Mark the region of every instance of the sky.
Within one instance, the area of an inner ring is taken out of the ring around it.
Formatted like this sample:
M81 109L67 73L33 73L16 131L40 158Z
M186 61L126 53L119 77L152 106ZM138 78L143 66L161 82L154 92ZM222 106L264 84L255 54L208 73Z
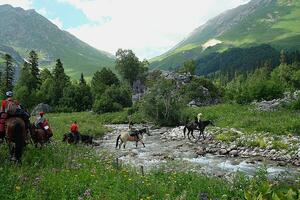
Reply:
M10 4L16 7L21 7L25 9L34 9L39 13L57 25L60 29L65 30L71 33L81 40L98 49L106 51L114 55L119 48L126 49L130 49L141 59L149 59L153 57L158 56L170 49L186 37L195 29L211 18L229 9L231 9L248 2L250 0L0 0L0 4Z

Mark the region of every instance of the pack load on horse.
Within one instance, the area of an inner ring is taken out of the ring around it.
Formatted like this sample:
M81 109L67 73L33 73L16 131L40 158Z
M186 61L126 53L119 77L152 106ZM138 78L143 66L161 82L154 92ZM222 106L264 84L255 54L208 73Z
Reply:
M30 125L29 119L30 115L23 109L19 102L13 99L13 92L9 90L6 94L6 99L2 100L1 106L0 117L0 137L2 138L6 137L9 145L10 154L11 160L16 160L20 161L24 145L26 145L25 140L28 139L28 132Z
M202 113L198 113L197 118L193 121L187 122L185 126L184 127L183 131L184 135L184 139L186 136L186 130L188 130L188 131L187 135L189 140L191 140L189 136L191 134L194 139L195 139L195 137L193 133L194 130L199 130L199 136L196 141L196 142L200 140L201 136L202 136L204 140L205 138L204 132L205 128L209 125L213 125L214 126L213 122L210 120L204 120L206 121L201 120Z
M32 139L35 144L36 147L38 143L41 145L42 145L48 142L53 135L52 130L50 126L49 121L44 117L45 113L44 112L40 112L38 117L34 124L32 124L32 132L31 130L32 135Z
M142 139L143 139L143 134L146 133L149 137L150 135L148 126L147 128L140 129L140 130L133 128L133 123L130 123L129 126L129 130L127 131L122 131L117 138L116 143L116 149L119 146L120 149L122 144L124 149L128 140L129 141L136 142L136 147L138 146L138 142L141 142L145 148L145 145ZM121 141L119 145L119 140Z

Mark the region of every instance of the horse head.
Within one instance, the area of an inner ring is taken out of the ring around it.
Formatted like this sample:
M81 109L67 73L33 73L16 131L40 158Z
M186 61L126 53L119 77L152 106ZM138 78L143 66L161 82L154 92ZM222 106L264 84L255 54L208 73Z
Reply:
M151 136L150 133L149 128L147 127L144 128L139 130L140 134L143 135L141 134L145 133L149 136Z
M215 126L215 124L213 120L208 120L210 125Z
M64 133L62 142L66 142L68 138L67 134L65 134Z

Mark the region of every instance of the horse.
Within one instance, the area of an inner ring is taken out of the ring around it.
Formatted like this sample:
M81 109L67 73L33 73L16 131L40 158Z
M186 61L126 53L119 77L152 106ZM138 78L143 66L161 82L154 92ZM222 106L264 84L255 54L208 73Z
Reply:
M95 144L97 143L93 142L93 138L92 136L80 134L80 141L85 144L97 145ZM63 136L63 140L61 141L65 142L69 142L67 143L71 144L75 142L75 140L73 136L72 133L67 133L69 134L64 134Z
M24 148L26 144L25 142L26 134L25 122L21 118L17 117L11 117L6 120L6 125L5 132L7 141L9 148L10 160L12 161L21 162L21 158L23 151Z
M150 135L148 126L147 128L139 129L141 130L136 130L137 134L133 136L130 136L128 131L125 131L121 132L117 138L116 143L116 147L117 149L118 145L120 150L122 143L123 145L124 150L127 142L127 141L131 141L136 142L136 147L138 146L138 142L140 142L144 145L142 146L145 147L145 145L142 139L143 139L143 134L146 133L149 137ZM119 140L121 140L120 144L119 145Z
M193 121L186 124L183 130L184 136L185 139L185 134L187 129L188 131L187 135L189 140L191 140L189 136L190 132L192 136L195 140L194 134L193 136L193 132L194 130L198 130L200 131L198 139L197 138L196 142L200 140L201 134L204 140L205 138L204 132L205 128L209 125L213 125L214 127L214 123L210 120L202 121L200 119L199 123L198 121Z
M42 127L45 127L43 128L37 128L33 123L31 126L31 137L35 145L36 148L39 143L41 147L46 143L50 141L49 140L53 135L52 129L51 129L49 124L47 120L43 123Z

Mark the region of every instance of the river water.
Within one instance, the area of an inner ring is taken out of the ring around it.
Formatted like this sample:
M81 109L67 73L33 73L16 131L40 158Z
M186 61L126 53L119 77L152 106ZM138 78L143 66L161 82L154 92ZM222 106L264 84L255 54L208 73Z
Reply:
M142 166L145 171L161 168L166 170L187 171L192 171L210 175L223 176L229 175L239 171L251 176L255 174L259 168L264 168L268 173L269 177L288 176L293 176L299 173L299 168L292 166L278 166L278 163L255 157L251 158L244 158L207 154L204 156L199 156L196 152L200 144L191 142L187 139L180 138L173 140L162 139L161 135L170 129L168 128L163 128L150 130L151 136L144 135L145 148L140 142L136 148L135 142L128 142L125 149L115 148L116 144L116 139L121 130L128 130L128 125L124 124L118 125L106 125L114 130L107 134L101 139L97 141L100 145L97 151L107 151L115 155L120 163L139 168Z

